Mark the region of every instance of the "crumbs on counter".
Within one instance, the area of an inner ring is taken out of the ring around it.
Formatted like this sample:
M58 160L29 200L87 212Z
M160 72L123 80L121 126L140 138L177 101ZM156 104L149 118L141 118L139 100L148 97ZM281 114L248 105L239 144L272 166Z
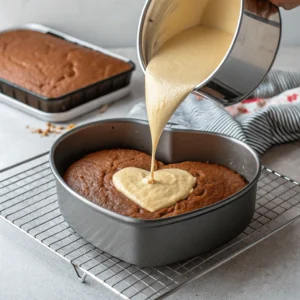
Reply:
M67 130L73 129L76 125L72 123L70 124L66 127L66 131Z
M39 128L35 129L31 128L28 124L26 127L28 129L34 134L38 134L42 137L48 136L52 134L60 134L67 130L69 130L75 127L76 125L72 123L66 126L66 127L58 125L55 125L49 122L46 123L46 127L45 129Z

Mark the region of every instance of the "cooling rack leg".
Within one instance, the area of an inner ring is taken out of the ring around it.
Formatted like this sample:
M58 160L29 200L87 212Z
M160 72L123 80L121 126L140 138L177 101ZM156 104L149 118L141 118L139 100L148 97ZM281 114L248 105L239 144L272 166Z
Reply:
M81 276L77 266L72 263L71 263L74 269L77 276L81 283L85 283L87 275L87 274L82 272L82 274Z

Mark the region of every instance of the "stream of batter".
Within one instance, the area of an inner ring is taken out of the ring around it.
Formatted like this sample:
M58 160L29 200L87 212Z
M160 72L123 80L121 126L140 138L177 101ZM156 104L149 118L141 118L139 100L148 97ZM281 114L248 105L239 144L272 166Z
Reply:
M184 30L167 41L157 52L148 64L146 72L146 105L152 141L152 160L150 172L136 168L126 168L116 173L113 177L113 182L116 188L127 197L152 213L164 207L168 207L185 198L192 192L196 179L188 172L177 169L155 170L155 155L161 135L168 121L181 103L193 90L198 84L205 81L217 68L224 58L229 49L232 42L240 10L239 0L212 0L206 10L207 14L204 13L207 25L200 25ZM231 16L223 25L219 24L215 27L209 26L212 18L217 16L214 10L218 11L218 5L222 5L222 1L227 3ZM163 29L167 31L168 27ZM205 6L201 9L205 10Z

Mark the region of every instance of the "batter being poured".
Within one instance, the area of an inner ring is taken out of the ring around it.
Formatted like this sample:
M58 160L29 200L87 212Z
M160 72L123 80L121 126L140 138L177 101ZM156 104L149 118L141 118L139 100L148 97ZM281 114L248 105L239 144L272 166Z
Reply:
M198 84L205 81L219 66L229 50L234 36L240 9L240 0L216 0L208 1L207 6L203 5L204 1L198 0L202 6L205 23L182 31L163 44L150 61L146 70L146 104L152 141L152 160L150 173L144 170L133 168L127 168L120 171L113 176L114 186L127 197L142 207L152 212L156 211L162 208L171 206L181 200L186 198L193 189L196 179L186 171L175 169L170 169L155 171L155 153L162 133L168 121L181 103L193 90ZM217 12L227 14L219 10L226 1L227 8L226 12L231 15L226 18L228 22L221 24ZM172 23L168 23L164 29L166 36L171 27ZM185 5L189 5L192 0L184 1ZM211 21L218 20L217 24ZM212 22L216 27L210 26Z

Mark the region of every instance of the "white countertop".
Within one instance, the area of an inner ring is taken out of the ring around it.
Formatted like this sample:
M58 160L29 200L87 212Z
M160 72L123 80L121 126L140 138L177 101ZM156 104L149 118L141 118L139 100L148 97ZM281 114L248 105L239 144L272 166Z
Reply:
M233 299L274 299L300 299L300 220L281 231L207 275L191 283L169 298L174 299L212 299L216 300ZM100 300L119 299L115 295L89 278L86 284L80 284L70 265L4 221L0 220L0 299L32 300L37 299L57 300L64 299L95 299ZM49 150L56 137L42 137L30 133L25 126L38 127L45 126L45 122L33 118L4 105L0 104L0 170L23 160ZM263 158L264 164L300 182L300 141L276 147L266 153ZM135 103L143 100L144 87L142 71L138 68L133 77L131 95L112 105L105 113L101 114L99 110L74 121L76 124L108 118L124 117ZM276 66L282 69L300 71L300 47L298 48L285 48L280 51ZM136 61L135 49L123 49L118 51Z

